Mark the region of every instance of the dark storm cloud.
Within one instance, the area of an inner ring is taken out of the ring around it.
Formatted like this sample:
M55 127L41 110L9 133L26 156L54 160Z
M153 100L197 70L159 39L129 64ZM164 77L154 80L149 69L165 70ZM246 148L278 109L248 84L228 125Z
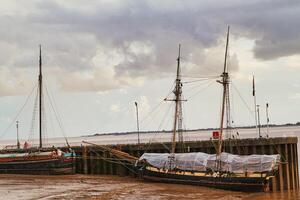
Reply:
M261 59L271 59L300 53L300 21L299 17L300 7L298 1L284 1L274 0L250 1L246 2L242 0L220 1L181 1L177 0L153 1L126 0L120 1L101 1L84 2L78 1L30 1L31 9L27 12L0 16L1 27L0 31L2 44L0 48L1 55L7 55L7 59L1 59L0 65L7 67L30 67L35 66L37 61L36 50L38 44L43 43L46 66L61 68L65 73L74 72L78 78L78 71L93 71L95 67L101 68L102 63L92 63L93 59L99 50L103 52L117 51L123 59L113 67L114 72L109 75L115 79L133 77L159 77L174 71L178 43L182 44L183 61L194 65L192 72L208 71L208 69L216 74L220 73L222 69L222 61L223 57L220 53L216 55L207 55L204 50L209 50L217 47L224 48L224 41L227 24L231 25L233 35L237 37L245 37L255 40L254 53L255 57ZM233 71L238 69L238 54L234 61ZM212 61L204 60L208 57L215 57ZM22 10L22 3L19 3L19 9ZM92 80L98 80L95 75ZM96 83L86 85L99 85Z
M241 36L245 36L255 39L255 44L254 53L257 58L264 59L271 59L289 55L298 54L300 50L300 38L299 34L300 30L300 5L299 1L289 0L290 1L268 0L264 1L253 1L245 3L244 1L227 1L226 4L221 1L216 1L212 3L208 1L191 1L187 2L177 1L165 1L161 6L153 1L120 1L114 5L107 6L105 3L96 3L89 13L70 8L65 8L54 2L43 3L39 3L38 7L45 12L32 16L33 21L48 25L59 26L65 31L85 32L87 34L91 34L97 37L99 42L118 48L126 48L125 42L150 40L155 46L157 60L145 63L167 67L163 58L175 57L167 54L175 55L175 50L178 43L183 43L183 48L186 44L186 52L190 52L196 48L208 48L213 45L216 45L216 40L224 35L227 23L231 25L234 33ZM140 65L140 60L136 62ZM140 71L144 68L140 66ZM163 46L167 46L166 50ZM170 61L166 64L171 64Z

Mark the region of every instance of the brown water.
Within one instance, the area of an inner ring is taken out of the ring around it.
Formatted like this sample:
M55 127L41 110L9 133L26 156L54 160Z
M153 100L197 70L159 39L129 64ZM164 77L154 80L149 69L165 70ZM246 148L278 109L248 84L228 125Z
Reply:
M23 199L26 200L35 200L39 199L46 200L77 200L81 199L104 200L112 199L114 200L125 199L131 200L140 199L159 200L186 199L209 200L216 200L220 199L225 200L267 200L271 199L278 200L289 199L287 200L300 199L300 196L298 192L273 193L248 193L227 191L208 188L204 187L183 185L158 183L146 182L132 178L127 177L105 176L90 176L82 175L60 176L42 176L20 175L0 175L0 199L7 200Z

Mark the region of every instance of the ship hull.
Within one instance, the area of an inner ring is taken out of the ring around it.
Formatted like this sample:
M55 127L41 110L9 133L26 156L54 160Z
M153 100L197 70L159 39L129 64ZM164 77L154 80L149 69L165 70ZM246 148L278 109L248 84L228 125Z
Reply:
M187 175L172 173L164 172L149 170L145 168L140 171L140 176L145 180L159 182L176 183L183 184L196 185L216 188L229 190L244 191L260 192L269 190L268 185L268 180L264 177L219 177L207 176Z
M40 156L34 156L14 157L0 158L0 173L13 174L22 174L45 175L56 175L75 174L75 156L71 153L70 155L66 156L61 155L61 156L44 155Z

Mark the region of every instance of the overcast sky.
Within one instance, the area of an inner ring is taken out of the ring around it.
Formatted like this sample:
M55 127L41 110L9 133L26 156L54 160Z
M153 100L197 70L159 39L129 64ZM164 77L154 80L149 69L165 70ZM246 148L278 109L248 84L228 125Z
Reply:
M62 135L54 113L51 107L56 107L65 133L69 136L92 134L98 132L122 132L135 130L134 102L138 101L140 108L141 130L159 130L171 128L173 108L171 102L161 102L170 92L175 79L176 61L178 44L182 44L182 66L183 82L197 80L191 77L208 77L220 75L222 71L225 47L226 26L231 25L229 67L232 84L231 89L233 121L235 126L254 125L252 90L252 75L256 76L257 103L261 105L261 121L265 123L265 103L270 102L270 121L277 124L300 121L300 2L296 0L254 0L250 1L238 0L221 1L203 0L191 0L187 1L171 0L156 1L152 0L92 0L88 1L70 0L30 0L26 1L2 0L0 4L0 135L2 139L13 138L15 134L15 125L8 128L14 121L19 119L21 136L27 139L32 131L36 135L36 125L31 125L32 121L36 121L37 117L33 115L33 108L36 92L30 97L27 104L17 119L16 116L37 82L38 64L38 45L42 44L44 76L46 88L44 94L45 98L47 134L50 138ZM188 101L184 103L184 125L187 129L214 127L219 125L220 111L221 87L214 79L184 84L183 92ZM54 99L51 104L47 95Z

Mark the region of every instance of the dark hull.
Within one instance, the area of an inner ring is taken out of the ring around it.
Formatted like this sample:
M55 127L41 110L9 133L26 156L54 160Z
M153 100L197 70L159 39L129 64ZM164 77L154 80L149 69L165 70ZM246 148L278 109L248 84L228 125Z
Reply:
M140 174L143 179L152 181L161 182L174 183L195 185L218 188L221 189L241 191L250 191L255 192L268 191L268 181L263 177L221 177L201 176L185 175L169 173L153 171L152 170L142 169Z
M21 174L28 174L51 175L55 175L74 174L75 172L75 158L73 157L63 158L65 157L61 157L57 158L53 158L45 160L27 160L19 161L1 162L0 165L0 173Z

